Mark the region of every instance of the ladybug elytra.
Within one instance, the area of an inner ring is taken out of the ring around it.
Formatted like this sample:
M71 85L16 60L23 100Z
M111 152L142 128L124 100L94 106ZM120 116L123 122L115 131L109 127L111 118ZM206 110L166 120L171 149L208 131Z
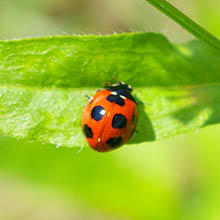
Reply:
M117 148L124 144L129 140L133 133L136 127L138 118L137 104L133 96L131 95L132 89L130 86L120 81L119 83L107 86L104 89L98 90L94 96L90 98L88 105L84 108L82 116L82 126L83 132L90 146L95 150L100 152L104 152L112 150Z

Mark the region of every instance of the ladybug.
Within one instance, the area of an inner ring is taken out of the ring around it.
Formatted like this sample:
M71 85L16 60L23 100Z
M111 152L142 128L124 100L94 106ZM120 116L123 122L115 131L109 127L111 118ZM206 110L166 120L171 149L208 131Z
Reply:
M134 98L131 94L132 90L131 86L126 84L120 81L119 83L111 85L105 86L105 88L97 91L95 95L90 98L88 105L84 108L82 116L82 129L85 136L90 146L95 150L100 152L104 152L112 150L117 148L126 143L130 138L134 132L137 124L138 117L138 113L137 104Z

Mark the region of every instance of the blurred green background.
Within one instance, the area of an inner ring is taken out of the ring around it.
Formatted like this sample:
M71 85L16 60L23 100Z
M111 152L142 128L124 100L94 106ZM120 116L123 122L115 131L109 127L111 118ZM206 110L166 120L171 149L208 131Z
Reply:
M71 149L22 141L17 141L1 136L0 144L0 219L7 220L59 220L98 220L102 219L113 220L220 220L220 165L219 161L220 155L219 136L220 126L211 126L183 136L171 138L165 141L138 145L134 148L127 145L116 151L104 154L99 154L87 148L80 151L75 148ZM26 37L35 37L52 35L75 34L104 34L137 31L150 31L164 33L173 43L183 43L194 38L187 33L143 0L4 0L0 0L0 39L12 39ZM220 37L220 1L216 0L171 0L175 5L214 34Z

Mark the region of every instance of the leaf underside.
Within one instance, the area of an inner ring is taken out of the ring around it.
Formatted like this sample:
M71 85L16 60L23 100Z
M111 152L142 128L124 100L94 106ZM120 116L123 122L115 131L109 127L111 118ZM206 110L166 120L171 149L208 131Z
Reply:
M183 45L173 45L166 38L159 34L149 33L130 33L126 34L103 36L62 36L6 41L0 42L0 102L0 134L12 137L70 147L87 145L80 128L82 110L87 101L84 95L93 95L97 89L102 87L106 82L111 83L122 81L131 84L134 90L134 95L138 101L139 119L137 130L129 144L134 144L163 139L175 135L198 129L207 125L219 123L220 117L220 104L218 104L220 87L220 55L213 49L198 41L193 41Z

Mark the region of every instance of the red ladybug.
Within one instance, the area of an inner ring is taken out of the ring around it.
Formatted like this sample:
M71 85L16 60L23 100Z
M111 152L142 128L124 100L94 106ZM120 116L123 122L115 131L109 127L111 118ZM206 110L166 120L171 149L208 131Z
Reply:
M133 96L131 95L132 89L130 86L122 82L112 85L106 86L105 89L98 90L94 96L90 98L88 105L84 108L82 116L82 126L83 132L90 146L95 150L101 152L111 151L109 150L115 149L124 144L129 140L133 133L136 127L137 123L138 116L137 105L135 100Z

